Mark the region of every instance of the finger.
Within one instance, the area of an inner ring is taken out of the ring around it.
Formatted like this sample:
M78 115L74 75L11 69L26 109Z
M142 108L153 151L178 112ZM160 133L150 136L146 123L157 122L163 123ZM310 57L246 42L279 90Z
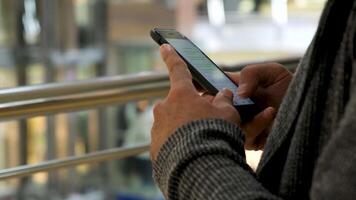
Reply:
M247 98L253 96L253 95L256 91L258 87L260 78L259 77L261 72L259 67L252 66L248 66L241 70L239 78L239 84L238 93L239 97L243 98Z
M240 72L225 72L228 76L229 78L233 80L233 82L236 82L234 83L239 84L240 78Z
M233 95L232 91L228 89L224 88L223 90L218 93L215 97L213 101L213 104L217 105L218 107L222 107L228 105L232 105Z
M255 150L263 150L264 147L266 143L269 133L270 132L266 130L262 132L263 133L259 135L254 142Z
M162 110L163 104L164 106L164 101L161 100L161 101L156 102L153 107L153 112L154 118L160 114Z
M245 124L241 127L244 131L246 135L246 142L249 138L251 140L255 140L258 135L266 129L272 124L276 114L276 109L272 107L268 107L260 113L254 117L252 121Z
M268 129L266 129L255 138L253 139L245 139L244 148L247 150L263 150L264 147L266 143L269 133Z
M253 95L260 86L265 87L276 82L276 78L278 80L280 75L282 79L287 73L288 75L288 70L286 69L281 65L277 63L264 63L262 64L250 65L241 70L240 76L239 83L238 95L243 98L249 97L253 96Z
M181 87L183 86L185 90L194 90L194 86L192 82L192 78L191 74L188 69L186 64L183 60L170 45L166 44L163 44L160 48L160 52L163 59L167 66L169 74L171 84L171 88L174 88L179 85Z
M205 92L201 94L202 97L210 103L212 103L215 97L206 92Z

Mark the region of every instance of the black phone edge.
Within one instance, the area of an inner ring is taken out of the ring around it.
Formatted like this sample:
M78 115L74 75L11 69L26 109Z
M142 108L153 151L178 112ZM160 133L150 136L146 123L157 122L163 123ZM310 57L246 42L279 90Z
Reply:
M182 56L181 56L179 52L176 53L184 60L188 67L188 68L192 74L193 80L197 82L200 86L209 92L210 94L215 95L218 93L218 90L204 77ZM169 44L166 40L157 33L155 32L156 28L152 30L151 30L150 34L152 38L155 42L161 46L161 45L165 44ZM177 30L171 29L163 29L166 30L170 30L175 31Z
M182 59L184 60L192 74L193 78L199 85L205 89L210 93L215 96L218 92L218 90L192 66L191 65L186 59L177 52ZM252 120L256 114L258 114L260 111L255 103L254 104L246 105L234 105L235 109L239 112L241 120L241 123L245 123ZM168 42L156 32L157 28L155 28L150 31L151 38L159 45L168 44ZM166 30L170 30L175 31L177 30L171 29L163 29Z

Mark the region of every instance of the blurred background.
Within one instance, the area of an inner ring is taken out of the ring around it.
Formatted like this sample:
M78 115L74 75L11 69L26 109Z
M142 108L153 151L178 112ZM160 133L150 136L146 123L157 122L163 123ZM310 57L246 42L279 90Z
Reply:
M189 37L217 63L223 66L228 66L243 62L255 62L271 59L302 56L314 34L325 0L0 0L0 87L4 89L52 83L70 83L75 81L129 74L141 74L166 71L158 53L158 46L149 38L149 30L154 27L175 28ZM152 104L158 99L148 97L144 100L74 112L63 113L17 120L0 121L0 168L4 170L21 165L37 164L47 160L65 158L117 147L124 147L149 142L152 120ZM35 199L96 200L103 199L134 200L158 200L163 198L153 182L149 156L144 154L139 156L39 173L22 178L3 179L0 183L0 199ZM251 165L257 165L252 159ZM252 157L257 152L251 152Z

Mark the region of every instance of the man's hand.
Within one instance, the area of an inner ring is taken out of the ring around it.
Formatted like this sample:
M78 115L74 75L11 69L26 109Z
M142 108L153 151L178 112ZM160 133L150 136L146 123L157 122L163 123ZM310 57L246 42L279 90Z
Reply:
M179 127L191 121L207 118L219 118L224 119L233 123L240 124L240 116L232 104L232 100L233 96L232 92L226 89L223 91L218 93L215 97L207 96L200 96L192 82L192 76L188 69L186 64L169 45L162 45L160 51L161 51L161 55L168 68L171 86L168 96L162 101L156 104L154 108L154 122L151 134L151 159L155 160L159 150L169 137Z
M253 120L245 124L241 124L241 128L245 134L245 148L251 150L263 149L264 146L276 113L282 101L293 75L285 68L281 65L276 63L265 63L267 64L262 64L247 66L239 73L228 73L228 74L232 80L239 84L238 95L243 98L247 98L252 97L260 107L264 109L262 112L255 116Z

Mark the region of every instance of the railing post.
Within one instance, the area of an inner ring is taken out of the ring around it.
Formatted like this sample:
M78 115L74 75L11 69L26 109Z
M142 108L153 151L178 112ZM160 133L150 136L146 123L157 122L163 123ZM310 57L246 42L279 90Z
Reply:
M23 24L22 19L24 12L24 0L17 0L15 4L15 8L16 29L15 27L16 33L14 53L15 57L17 85L19 86L23 86L27 84L26 75L26 67L28 63L28 59L23 50L26 48L24 37L24 28ZM20 150L19 151L20 165L26 165L28 158L28 142L27 131L28 133L27 124L27 119L22 119L18 121L19 141L19 146ZM20 185L18 189L18 199L20 200L25 199L26 195L25 192L29 181L29 177L25 177L20 180Z
M45 73L45 81L46 83L54 81L54 76L55 70L50 58L51 51L55 45L56 34L55 29L56 10L56 5L57 5L55 0L40 0L37 5L40 11L39 15L41 27L41 55L44 67ZM46 158L48 160L52 160L56 158L56 148L55 125L56 127L55 118L52 114L46 117L46 136L47 141L46 143L47 147ZM47 187L50 195L57 187L58 174L55 172L49 172L48 175Z
M107 50L107 46L108 40L107 42L108 20L107 14L108 6L108 1L95 1L94 5L89 9L93 9L93 13L92 19L94 26L93 25L95 36L95 41L97 46L103 50L105 56L97 63L96 68L96 76L98 77L107 76L107 57L108 53ZM98 133L97 131L99 142L99 150L103 150L109 148L108 142L111 136L111 133L108 128L108 113L106 108L97 109L98 123ZM111 168L108 163L100 163L98 167L100 171L99 173L103 183L109 183L105 188L101 188L105 191L105 196L109 195L110 187L110 179L109 172Z

